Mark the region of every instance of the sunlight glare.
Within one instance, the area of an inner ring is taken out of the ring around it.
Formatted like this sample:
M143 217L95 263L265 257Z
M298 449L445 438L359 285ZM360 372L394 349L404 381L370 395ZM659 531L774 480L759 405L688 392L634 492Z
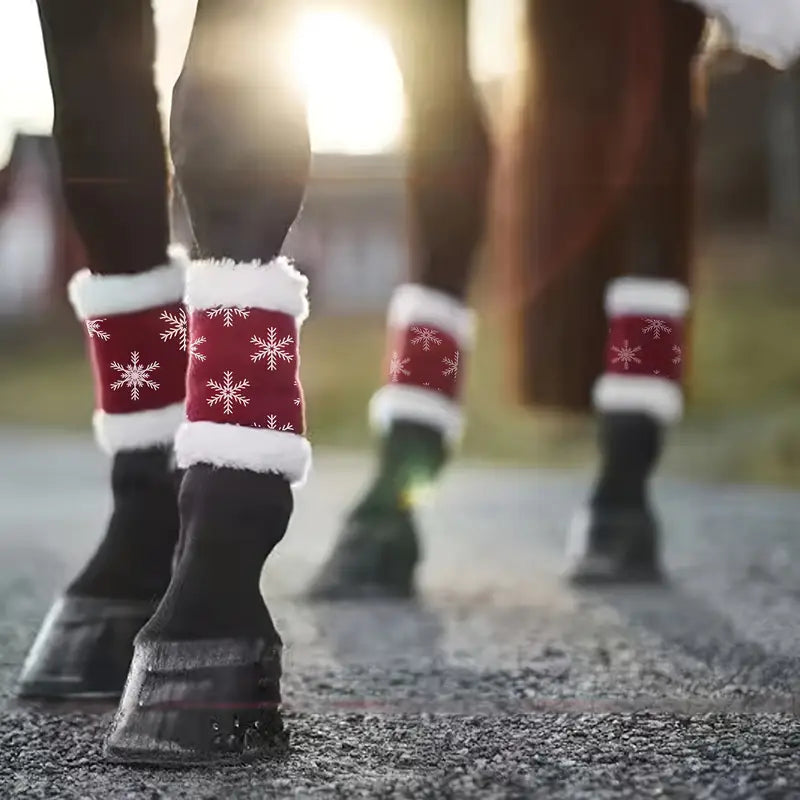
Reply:
M382 33L352 14L335 11L309 11L300 18L294 41L291 65L307 96L309 124L313 150L357 154L373 153L389 150L398 143L403 124L404 104L402 79L388 39Z

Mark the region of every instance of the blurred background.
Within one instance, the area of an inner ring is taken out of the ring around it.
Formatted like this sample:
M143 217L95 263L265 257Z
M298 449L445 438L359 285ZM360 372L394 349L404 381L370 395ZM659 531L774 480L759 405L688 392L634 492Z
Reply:
M703 478L800 486L800 71L778 73L763 64L723 50L710 63L701 164L696 296L688 417L674 438L665 468ZM402 141L404 112L402 81L385 35L352 12L322 8L305 12L292 34L292 70L306 88L314 154L313 175L304 212L285 246L311 278L313 316L304 329L304 384L308 401L310 434L315 445L358 449L370 444L365 411L369 396L380 384L386 300L406 274ZM82 251L63 209L51 139L52 105L34 0L1 0L0 5L0 427L51 428L88 432L93 397L80 329L67 306L64 287L71 273L82 266ZM481 316L480 343L470 372L467 403L470 424L463 452L466 458L552 466L580 465L593 457L591 423L586 419L517 407L510 377L503 294L495 289L499 267L483 257L473 295ZM522 0L472 0L472 65L491 119L500 126L519 67L517 42ZM194 0L155 0L159 36L158 79L166 121L171 88L180 68L194 12ZM185 222L177 205L173 214L176 239L186 238Z

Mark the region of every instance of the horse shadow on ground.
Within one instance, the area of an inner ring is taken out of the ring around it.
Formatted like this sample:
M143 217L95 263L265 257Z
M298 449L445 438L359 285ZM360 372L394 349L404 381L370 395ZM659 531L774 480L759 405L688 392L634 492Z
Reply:
M719 611L680 580L674 579L655 586L636 585L582 589L583 598L598 600L611 608L630 625L656 637L707 668L718 691L754 691L784 698L778 704L782 710L800 714L800 701L795 708L794 698L800 698L800 662L796 656L769 650L761 644L742 635L727 616Z

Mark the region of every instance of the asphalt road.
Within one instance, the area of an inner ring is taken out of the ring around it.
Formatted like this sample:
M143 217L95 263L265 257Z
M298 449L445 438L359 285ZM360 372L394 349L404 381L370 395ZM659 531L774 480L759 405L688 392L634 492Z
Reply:
M285 760L239 769L182 772L137 770L103 764L100 745L111 714L22 706L11 697L20 662L52 597L91 550L108 509L104 462L88 439L0 434L0 798L55 798L494 797L800 797L800 495L764 489L657 483L656 490L668 533L667 560L673 583L660 590L573 591L559 580L563 532L571 510L584 495L587 475L466 467L453 471L424 519L426 561L421 576L424 596L419 604L307 606L297 595L328 548L343 511L364 478L367 462L354 457L318 453L315 477L300 495L291 530L265 571L264 590L287 646L284 691L293 749Z

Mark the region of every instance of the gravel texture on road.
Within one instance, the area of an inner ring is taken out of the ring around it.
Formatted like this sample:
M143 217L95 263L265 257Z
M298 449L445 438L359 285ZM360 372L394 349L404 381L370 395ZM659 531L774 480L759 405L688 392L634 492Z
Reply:
M435 798L621 797L800 798L800 495L761 488L689 485L664 481L654 487L664 522L670 583L664 587L575 591L560 580L564 532L571 514L585 495L588 475L466 466L453 470L432 505L422 513L425 556L418 602L369 604L308 604L299 595L333 541L337 524L368 473L368 460L331 453L318 453L315 475L298 497L292 528L264 571L263 590L286 644L284 694L292 748L281 760L207 772L133 769L104 764L100 750L113 710L21 704L13 698L14 681L29 644L52 598L92 549L109 508L104 461L85 438L0 433L0 798L148 798L382 797Z

